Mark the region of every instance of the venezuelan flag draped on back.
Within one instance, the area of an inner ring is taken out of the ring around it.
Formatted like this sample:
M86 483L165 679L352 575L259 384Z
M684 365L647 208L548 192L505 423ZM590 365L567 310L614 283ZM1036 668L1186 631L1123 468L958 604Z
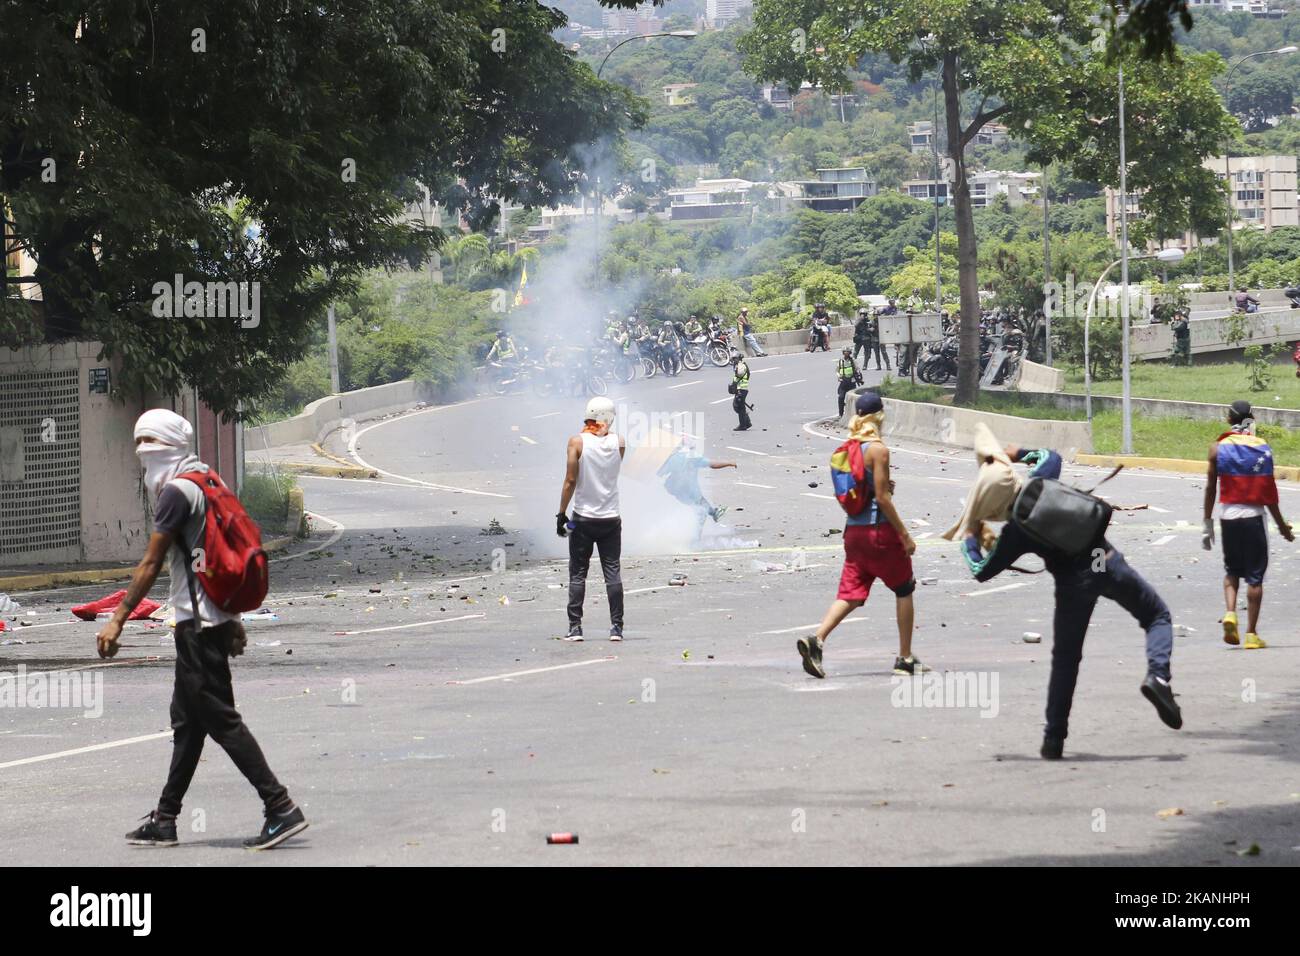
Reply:
M858 515L864 510L871 499L871 491L866 484L866 470L860 442L851 438L836 449L831 458L832 483L836 497L846 513L852 516Z
M1258 436L1241 433L1229 432L1219 437L1216 460L1221 502L1225 504L1247 504L1264 505L1277 504L1279 499L1274 478L1273 456L1270 446Z

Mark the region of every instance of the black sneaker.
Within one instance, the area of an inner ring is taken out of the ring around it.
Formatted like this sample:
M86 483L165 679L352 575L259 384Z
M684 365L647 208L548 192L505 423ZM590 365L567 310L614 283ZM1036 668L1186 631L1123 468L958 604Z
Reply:
M309 826L300 808L296 807L287 814L267 814L264 825L259 835L244 841L243 847L254 850L264 850L272 848L304 830Z
M823 679L826 675L822 666L822 656L823 646L821 641L815 635L805 638L801 638L795 643L801 656L804 670L812 676Z
M1148 673L1140 688L1141 692L1155 707L1160 718L1166 725L1174 729L1180 729L1182 725L1181 711L1175 700L1170 683L1152 673Z
M612 625L610 629L609 638L610 642L623 642L623 629L621 625Z
M126 838L129 845L138 846L173 847L178 845L177 831L175 819L160 819L155 809L142 819L146 821L141 826L127 834Z
M906 676L913 676L931 670L918 659L913 656L908 658L896 657L893 672L895 675Z
M1040 750L1040 754L1043 759L1054 760L1062 759L1064 740L1060 738L1049 735L1044 735L1043 742Z
M566 636L559 638L561 640L571 642L580 642L584 640L581 625L571 625Z

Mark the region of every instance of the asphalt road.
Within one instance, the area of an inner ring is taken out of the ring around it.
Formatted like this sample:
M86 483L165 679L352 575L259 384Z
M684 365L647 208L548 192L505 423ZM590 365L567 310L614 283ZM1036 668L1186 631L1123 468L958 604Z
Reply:
M692 550L688 522L631 451L623 478L627 641L603 641L606 608L597 571L589 581L586 643L564 643L564 543L553 534L566 437L580 428L582 401L495 397L405 414L335 437L332 447L384 472L378 481L302 477L316 533L273 565L272 620L249 621L250 651L233 664L238 706L313 827L274 853L248 854L238 843L261 824L258 799L221 751L209 743L183 815L179 849L130 849L121 837L156 801L171 752L166 720L173 646L167 628L134 625L119 657L107 667L93 655L94 624L69 621L67 606L109 590L103 586L19 595L29 625L1 633L0 672L59 670L102 685L102 715L75 708L0 707L0 827L10 864L330 865L341 864L1138 864L1293 865L1300 861L1300 773L1296 753L1300 651L1292 591L1297 581L1296 549L1275 537L1262 632L1271 648L1248 653L1220 643L1220 556L1199 550L1200 481L1192 477L1126 471L1104 488L1118 511L1111 538L1175 609L1174 685L1186 718L1183 731L1167 730L1137 690L1145 669L1141 632L1119 607L1103 602L1092 620L1064 762L1038 759L1051 638L1051 580L1013 573L979 586L940 534L955 518L974 466L967 451L893 441L898 506L918 537L916 654L940 676L983 691L963 706L919 706L890 675L897 642L891 597L881 590L830 639L825 682L805 676L794 648L835 596L843 518L827 487L834 406L833 352L753 361L754 430L736 435L723 370L635 383L618 393L622 429L683 428L700 437L710 457L740 465L705 477L706 494L731 510ZM577 831L579 846L547 846L548 832ZM1070 466L1065 476L1090 486L1102 473ZM1283 510L1300 511L1300 494L1284 488Z

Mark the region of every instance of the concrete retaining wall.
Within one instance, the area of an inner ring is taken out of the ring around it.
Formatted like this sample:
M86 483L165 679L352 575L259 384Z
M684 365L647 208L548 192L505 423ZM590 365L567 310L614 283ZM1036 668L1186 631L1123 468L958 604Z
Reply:
M410 379L399 382L328 396L308 404L300 414L287 420L245 429L245 447L249 454L274 446L317 442L347 419L362 420L379 417L406 409L422 401L432 401L431 392Z
M884 398L886 436L911 439L972 449L976 423L984 422L1002 442L1012 442L1024 446L1053 448L1069 461L1078 453L1092 452L1091 424L1080 421L1037 420L949 406ZM841 422L846 428L852 416L852 402L862 390L854 390Z
M756 337L766 352L773 355L786 354L804 351L808 344L809 330L805 328L778 332L756 333ZM853 345L853 325L845 325L833 326L831 332L831 348L835 349ZM741 347L738 337L733 334L732 338L734 346ZM747 346L743 351L749 355Z
M1229 324L1226 316L1216 317L1193 318L1190 323L1192 353L1196 354L1228 350L1258 344L1273 344L1300 340L1300 309L1264 307L1265 311L1245 316L1247 337L1235 346L1228 343ZM1131 332L1131 353L1135 358L1147 360L1166 358L1172 354L1174 342L1173 333L1166 323L1135 325Z
M1134 397L1131 401L1134 415L1180 418L1224 422L1227 410L1224 404L1175 401ZM1257 423L1300 428L1300 410L1257 407L1254 411ZM1086 396L1069 392L1039 396L1044 402L1065 410L1080 412L1086 409ZM1105 396L1093 394L1094 414L1098 411L1119 411L1122 406L1122 398L1115 396Z

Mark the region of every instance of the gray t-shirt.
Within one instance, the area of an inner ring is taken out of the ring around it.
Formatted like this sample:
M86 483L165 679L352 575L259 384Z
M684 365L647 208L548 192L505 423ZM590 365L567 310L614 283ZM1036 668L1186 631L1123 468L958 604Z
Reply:
M206 501L202 491L195 483L186 479L174 479L165 485L159 498L154 521L155 531L172 534L175 540L183 543L184 555L174 544L168 553L170 584L169 602L174 609L176 623L194 619L185 567L196 560L195 549L203 547L206 507ZM211 627L233 620L238 616L221 611L208 596L196 573L195 588L199 603L200 627Z

